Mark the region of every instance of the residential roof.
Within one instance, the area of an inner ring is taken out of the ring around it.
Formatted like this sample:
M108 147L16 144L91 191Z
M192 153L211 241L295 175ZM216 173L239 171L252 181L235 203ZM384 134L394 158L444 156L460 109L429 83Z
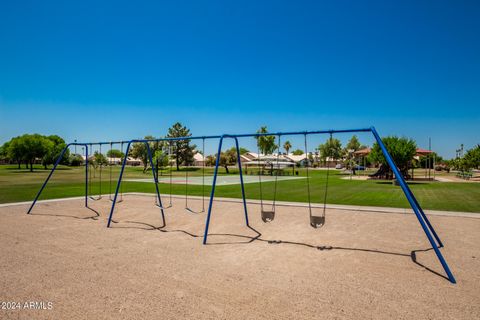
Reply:
M416 155L427 155L433 153L433 151L420 148L417 148L416 151Z
M297 155L290 154L284 156L292 161L297 162L298 162L302 161L306 159L307 159L307 154L303 153L305 154Z
M371 152L371 148L363 148L365 149L361 149L354 152L355 155L367 155Z
M193 156L195 161L204 161L205 158L204 157L201 153L198 152L193 155L195 156Z

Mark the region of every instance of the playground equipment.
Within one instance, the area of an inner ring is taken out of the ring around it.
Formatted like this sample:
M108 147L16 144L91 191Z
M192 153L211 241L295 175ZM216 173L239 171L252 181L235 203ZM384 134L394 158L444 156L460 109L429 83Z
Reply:
M262 177L261 179L262 174L260 171L258 175L259 179L260 202L261 212L261 217L262 221L266 223L273 221L275 217L276 207L275 203L276 203L277 186L279 169L279 159L281 142L280 137L282 136L278 136L279 141L278 143L278 147L276 159L276 165L274 185L273 198L270 210L265 209L264 206L263 196L262 189ZM260 148L258 148L258 162L260 165ZM272 165L272 171L273 169L273 163Z
M203 161L202 168L202 208L200 211L196 211L189 207L188 200L188 188L189 184L188 179L188 169L184 172L186 172L185 185L185 209L190 212L193 213L201 213L205 212L205 157ZM202 142L202 156L204 157L205 155L205 140L203 137Z
M109 200L112 201L113 201L112 192L112 187L113 175L113 171L112 173L114 163L111 162L113 161L110 161L109 166ZM120 199L116 202L122 202L123 200L123 193L121 188L120 191ZM112 155L113 145L112 141L110 144L110 155ZM121 147L120 152L124 153L123 152L123 142L121 142ZM126 157L126 155L123 156Z
M96 175L97 169L99 172L99 193L96 197L92 195L89 196L90 199L96 201L102 199L102 173L103 165L102 161L97 162L97 156L99 159L102 157L102 148L100 143L99 147L99 151L94 152L93 154L93 143L90 143L90 149L92 150L93 160L89 162L90 166L92 167L89 171L89 183L90 183L89 187L90 193L93 188L92 189L92 184ZM99 152L98 157L97 152ZM93 173L93 177L92 179L92 175Z
M226 134L213 136L191 137L166 138L147 140L146 139L125 141L127 145L125 153L127 155L132 143L145 143L150 164L152 169L152 173L156 188L156 196L159 203L163 226L162 227L166 226L163 207L158 187L158 180L152 158L149 142L189 140L200 139L219 139L217 155L221 154L223 142L226 138L234 140L237 157L245 220L246 226L250 227L249 223L242 169L238 139L248 137L273 136L300 135L310 135L363 132L370 132L374 137L393 172L413 211L445 272L452 283L457 283L451 271L440 250L443 246L443 244L403 177L384 144L378 133L374 127L369 128L337 130L304 131L288 132L244 134ZM85 201L85 206L88 206L88 145L85 143L71 143L66 146L55 163L51 171L39 191L27 213L30 214L34 206L59 163L68 147L75 145L81 145L85 146L87 155L86 168ZM203 244L207 244L209 227L211 218L220 158L221 157L217 156L214 171L213 179L207 214L204 234L203 239ZM115 194L109 216L107 227L110 227L122 180L127 157L124 157L116 188ZM321 222L321 219L311 218L314 223ZM105 142L100 144L108 144L111 142ZM324 209L327 207L324 202Z
M164 146L162 146L162 155L168 159L169 165L169 201L168 205L162 207L163 209L167 209L172 207L173 206L172 197L172 173L173 167L171 158L172 152L172 148L171 143L170 141L168 150L168 154L167 154ZM155 202L156 206L160 207L160 205L157 198L155 198ZM158 171L157 173L157 178L158 176Z
M306 165L307 186L308 206L309 211L310 225L314 228L319 228L325 224L326 216L326 210L327 194L328 188L329 170L329 166L327 166L327 172L326 177L324 197L323 206L323 211L321 215L314 215L312 211L311 195L310 188L309 164L309 162L307 158ZM305 154L308 155L307 139L307 135L305 133L304 138ZM330 134L330 141L332 138L332 134ZM331 155L326 155L329 156Z

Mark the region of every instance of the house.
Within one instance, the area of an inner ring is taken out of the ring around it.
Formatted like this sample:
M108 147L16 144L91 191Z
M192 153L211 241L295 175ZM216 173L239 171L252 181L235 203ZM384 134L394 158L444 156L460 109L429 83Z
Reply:
M429 156L431 157L433 153L433 151L420 148L417 148L416 150L416 154L413 159L420 160L421 157L425 156Z
M287 167L292 167L295 163L283 155L272 154L270 155L262 155L254 154L258 156L248 161L242 161L242 165L246 167L251 166L257 166L277 168L281 169Z
M244 163L252 161L258 158L258 154L253 152L247 152L239 157L242 163Z
M292 154L289 154L285 155L286 158L298 165L303 166L304 166L308 158L307 154L304 153L300 155L295 155L291 153Z
M205 158L200 152L196 152L193 157L194 159L194 164L192 165L196 166L201 167L205 165Z
M141 160L137 158L127 157L127 161L126 164L132 166L138 166L142 165L142 161Z
M106 157L107 161L109 165L121 165L122 163L122 158L110 157Z

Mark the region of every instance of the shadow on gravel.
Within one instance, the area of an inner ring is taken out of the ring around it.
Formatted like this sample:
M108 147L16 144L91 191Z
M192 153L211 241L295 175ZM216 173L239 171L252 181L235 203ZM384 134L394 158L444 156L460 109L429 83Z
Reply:
M84 217L68 215L64 214L54 214L40 213L36 213L32 212L30 215L44 216L61 217L77 219L83 220L87 220L89 219L94 220L98 220L99 216L100 218L100 213L96 210L95 209L88 206L86 208L94 213L96 215Z
M322 246L299 242L268 239L261 239L262 234L254 228L249 226L248 228L255 232L257 235L252 237L246 235L226 233L222 234L214 233L209 233L209 237L220 236L227 236L238 238L247 239L244 241L218 242L210 242L206 244L210 246L217 245L248 244L256 241L278 245L292 245L301 247L305 247L321 251L340 250L371 253L397 256L404 257L409 257L414 264L433 274L449 281L448 277L445 276L423 264L417 261L416 253L421 252L427 252L433 250L433 248L421 249L414 250L409 253L392 252L374 249L333 246L326 245ZM168 230L163 227L157 227L148 223L133 221L126 221L123 223L135 224L144 226L116 226L116 228L127 228L140 229L150 231L158 231L166 233L182 233L193 238L203 238L203 234L194 234L184 230L178 229Z
M292 245L301 247L305 247L321 251L342 250L380 254L405 257L409 257L411 261L420 267L429 272L444 279L449 280L446 276L417 261L416 253L421 252L427 252L433 250L433 248L419 249L411 251L410 254L395 252L384 251L375 249L334 246L330 246L326 245L322 246L299 242L270 239L261 239L262 234L254 228L250 226L247 227L257 234L255 236L251 236L239 234L225 233L209 233L209 237L221 236L245 239L244 241L214 242L207 243L208 246L221 245L248 244L257 241L275 245ZM165 233L181 233L193 238L203 238L204 234L195 234L185 230L177 229L168 230L163 226L158 227L144 222L132 221L121 221L125 224L131 224L128 226L123 225L116 221L112 220L113 223L117 224L116 229L136 229L148 231L159 231ZM86 207L96 214L93 216L83 217L58 214L53 214L33 213L31 215L61 217L85 220L97 220L100 216L99 212L90 207Z

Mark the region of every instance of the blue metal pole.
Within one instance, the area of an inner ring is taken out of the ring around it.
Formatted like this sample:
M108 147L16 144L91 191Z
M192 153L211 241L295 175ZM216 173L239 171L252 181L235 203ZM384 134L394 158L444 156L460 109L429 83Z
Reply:
M239 173L241 185L242 194L244 209L245 215L246 225L249 226L249 222L248 215L246 199L244 187L243 175L242 170L241 160L239 147L238 138L236 137L234 137L236 146L237 158L237 160L239 168Z
M451 283L457 283L448 265L438 247L431 233L420 212L420 207L418 203L410 189L404 179L403 176L397 167L379 135L374 127L371 127L371 131L380 147L388 163L401 187L415 214L421 226L429 241L446 273Z
M33 208L41 194L46 185L53 174L53 173L57 167L64 155L69 146L73 144L67 144L67 145L62 151L60 155L57 159L53 167L43 184L36 196L32 204L27 212L27 214L30 214Z
M421 207L420 206L417 200L414 196L412 191L409 188L409 191L418 208L419 208L419 211L429 228L436 240L439 247L444 247L443 243L437 234L435 230L431 224L428 218Z
M88 177L88 171L89 165L88 161L89 155L88 145L86 143L85 146L86 153L85 172L85 207L88 207L88 191L89 193L88 186L88 182L89 184Z
M128 153L130 146L132 142L128 142L125 153L123 161L121 170L119 176L114 197L112 203L112 205L107 225L107 228L110 227L111 222L116 203L117 198L121 183L125 167L127 161Z
M334 130L332 129L328 130L306 131L278 132L268 133L241 134L226 134L222 135L202 136L180 137L176 137L152 139L138 139L127 141L118 141L98 142L90 143L96 145L107 145L111 143L117 144L121 143L136 142L145 142L168 141L190 140L201 139L218 139L224 136L243 138L244 137L253 137L266 136L275 135L273 136L282 135L300 135L309 134L342 133L365 132L370 132L372 128L358 128L356 129L346 129ZM83 145L86 143L76 143L79 145Z
M212 208L215 191L216 181L217 177L220 158L220 153L221 153L224 136L223 135L220 139L218 148L216 161L213 180L212 184L212 188L209 203L208 212L206 220L206 224L204 234L203 244L205 245L207 243L208 231L209 227Z
M159 191L158 184L158 174L155 170L154 164L153 163L153 159L150 147L148 142L145 142L145 143L147 147L147 152L149 159L152 171L154 181L156 189L156 192L159 203L160 208L162 217L163 227L166 225L164 213L163 206Z

